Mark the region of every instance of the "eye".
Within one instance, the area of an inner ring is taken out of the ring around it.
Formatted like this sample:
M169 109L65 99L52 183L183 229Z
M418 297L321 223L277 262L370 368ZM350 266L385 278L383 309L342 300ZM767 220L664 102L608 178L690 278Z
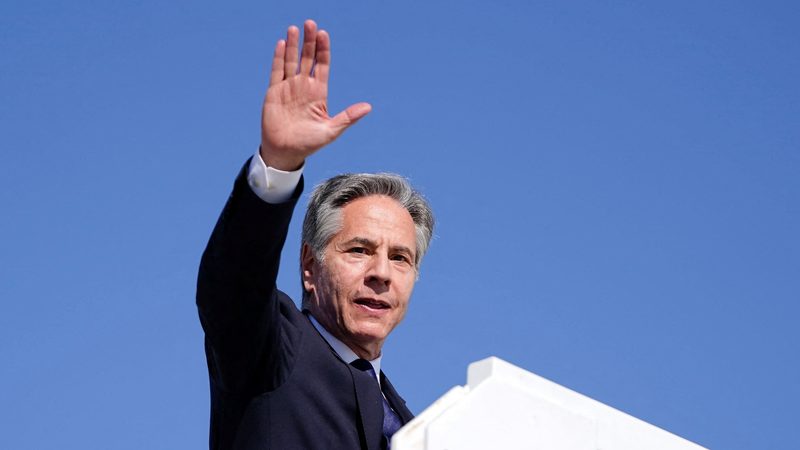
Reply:
M349 253L364 254L368 253L367 252L367 249L363 247L353 247L348 250Z
M410 265L410 260L407 255L401 254L396 254L391 257L391 260L400 262L409 263Z

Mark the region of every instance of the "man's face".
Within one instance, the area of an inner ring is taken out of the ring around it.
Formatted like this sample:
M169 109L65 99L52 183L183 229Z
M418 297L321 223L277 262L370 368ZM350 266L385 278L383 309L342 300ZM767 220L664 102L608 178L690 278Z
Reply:
M351 201L342 208L342 228L330 241L325 249L324 262L317 261L308 245L303 248L303 274L304 288L311 293L310 311L326 329L361 356L370 359L377 357L386 337L404 317L416 278L415 258L416 254L416 239L414 223L409 213L395 200L385 196L368 196Z

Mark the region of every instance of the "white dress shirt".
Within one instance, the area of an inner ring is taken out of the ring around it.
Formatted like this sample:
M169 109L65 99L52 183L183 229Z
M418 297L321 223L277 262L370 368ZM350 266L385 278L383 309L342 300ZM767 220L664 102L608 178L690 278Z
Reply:
M267 166L261 157L260 152L256 152L250 162L248 176L248 184L256 195L266 202L275 204L284 202L290 198L300 180L304 165L295 171L284 171Z
M360 358L355 352L325 329L316 319L313 315L309 314L309 318L314 326L328 343L336 352L342 360L349 364ZM380 368L382 355L375 359L369 361L375 372L379 386L380 384L380 377L376 374L380 374Z

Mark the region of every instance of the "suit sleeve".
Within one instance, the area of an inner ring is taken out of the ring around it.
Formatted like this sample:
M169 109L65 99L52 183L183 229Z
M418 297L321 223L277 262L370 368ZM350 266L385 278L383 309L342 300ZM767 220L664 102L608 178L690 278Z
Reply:
M280 308L276 283L280 258L294 207L303 187L302 178L289 201L278 204L266 203L253 193L246 180L248 161L238 175L232 192L218 220L202 257L199 272L196 298L200 319L205 335L206 354L211 381L216 389L233 394L250 394L273 388L264 384L275 378L267 372L273 365L269 363L279 349L280 324Z

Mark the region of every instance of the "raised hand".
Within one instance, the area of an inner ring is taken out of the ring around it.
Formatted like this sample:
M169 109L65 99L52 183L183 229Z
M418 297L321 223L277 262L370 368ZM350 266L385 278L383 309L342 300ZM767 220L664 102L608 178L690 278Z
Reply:
M317 29L316 23L308 19L304 24L304 35L301 55L298 62L299 29L294 26L289 27L286 40L279 40L275 48L269 85L262 111L262 136L260 153L266 164L277 169L294 170L300 167L306 158L341 135L348 127L370 112L371 106L367 103L355 103L333 117L329 116L327 108L328 79L330 67L330 38L326 31Z

